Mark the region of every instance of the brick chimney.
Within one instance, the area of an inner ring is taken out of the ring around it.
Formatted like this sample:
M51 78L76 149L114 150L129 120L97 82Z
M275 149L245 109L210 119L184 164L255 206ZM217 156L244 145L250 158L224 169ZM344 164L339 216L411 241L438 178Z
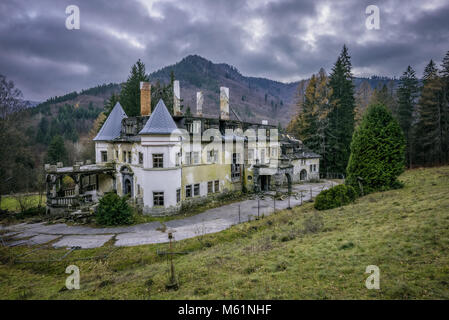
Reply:
M140 102L141 116L147 116L151 115L151 84L148 82L140 82Z
M202 115L202 108L204 99L203 98L203 93L200 91L196 93L196 101L197 111L196 109L197 116L201 117Z
M173 84L173 115L181 115L181 111L180 108L181 104L180 91L180 85L179 80L175 80Z
M229 120L229 88L225 87L220 87L220 119L223 120Z

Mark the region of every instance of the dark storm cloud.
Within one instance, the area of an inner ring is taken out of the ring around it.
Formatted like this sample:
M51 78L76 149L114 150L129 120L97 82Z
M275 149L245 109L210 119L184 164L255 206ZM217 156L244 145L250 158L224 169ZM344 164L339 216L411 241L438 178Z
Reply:
M355 75L369 76L373 74L399 76L410 63L421 74L426 63L432 58L438 62L449 48L449 5L444 1L357 1L288 1L260 0L232 1L195 0L191 1L161 0L109 1L42 0L37 1L8 0L0 2L0 72L16 82L26 98L42 100L49 97L107 82L125 81L131 65L140 57L145 63L149 72L178 61L189 54L199 54L215 62L224 62L234 65L245 75L260 76L282 81L292 81L307 77L322 67L329 71L344 43L349 47ZM72 4L78 5L81 13L81 29L68 31L65 27L65 8ZM374 3L380 8L381 30L366 30L365 25L365 7Z

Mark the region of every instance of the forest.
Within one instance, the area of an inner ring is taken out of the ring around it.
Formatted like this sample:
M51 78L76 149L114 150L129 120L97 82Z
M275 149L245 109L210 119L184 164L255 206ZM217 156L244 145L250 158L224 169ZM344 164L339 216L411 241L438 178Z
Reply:
M353 82L351 59L347 47L344 46L329 75L322 69L316 74L312 76L305 89L303 82L298 88L296 108L297 114L288 125L287 131L301 139L306 146L322 156L320 170L323 176L330 175L345 175L350 153L351 142L354 131L359 125L365 112L370 105L380 104L385 106L398 122L403 132L406 142L405 162L408 168L420 166L435 166L449 163L449 51L443 59L440 67L433 60L429 61L421 78L417 78L415 70L408 65L399 80L397 88L392 81L372 89L367 81L363 82L356 91ZM385 154L385 159L390 155Z

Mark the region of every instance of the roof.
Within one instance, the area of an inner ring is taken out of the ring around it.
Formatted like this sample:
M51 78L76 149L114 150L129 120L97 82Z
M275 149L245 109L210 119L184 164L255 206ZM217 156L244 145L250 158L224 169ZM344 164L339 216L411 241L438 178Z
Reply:
M139 133L140 135L155 134L169 134L178 129L173 119L164 103L162 99L160 99L156 106L155 110L154 110L149 119L146 123L144 127Z
M121 130L121 123L124 118L128 118L125 112L121 106L119 102L117 102L95 138L92 140L97 141L109 141L114 139L120 136Z

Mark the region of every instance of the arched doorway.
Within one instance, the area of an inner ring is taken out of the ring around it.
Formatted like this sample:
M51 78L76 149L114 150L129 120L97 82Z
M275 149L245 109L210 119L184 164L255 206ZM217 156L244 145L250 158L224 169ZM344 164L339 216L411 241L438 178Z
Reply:
M120 171L122 175L123 194L125 195L129 195L132 199L133 195L133 173L131 169L129 167L125 166L123 167L122 167Z
M307 171L304 169L300 171L300 180L303 181L307 180Z
M287 182L288 186L288 192L291 193L292 191L292 179L290 174L288 173L286 173Z
M124 188L124 194L127 195L129 194L131 197L132 186L131 182L129 178L127 178L125 179Z

